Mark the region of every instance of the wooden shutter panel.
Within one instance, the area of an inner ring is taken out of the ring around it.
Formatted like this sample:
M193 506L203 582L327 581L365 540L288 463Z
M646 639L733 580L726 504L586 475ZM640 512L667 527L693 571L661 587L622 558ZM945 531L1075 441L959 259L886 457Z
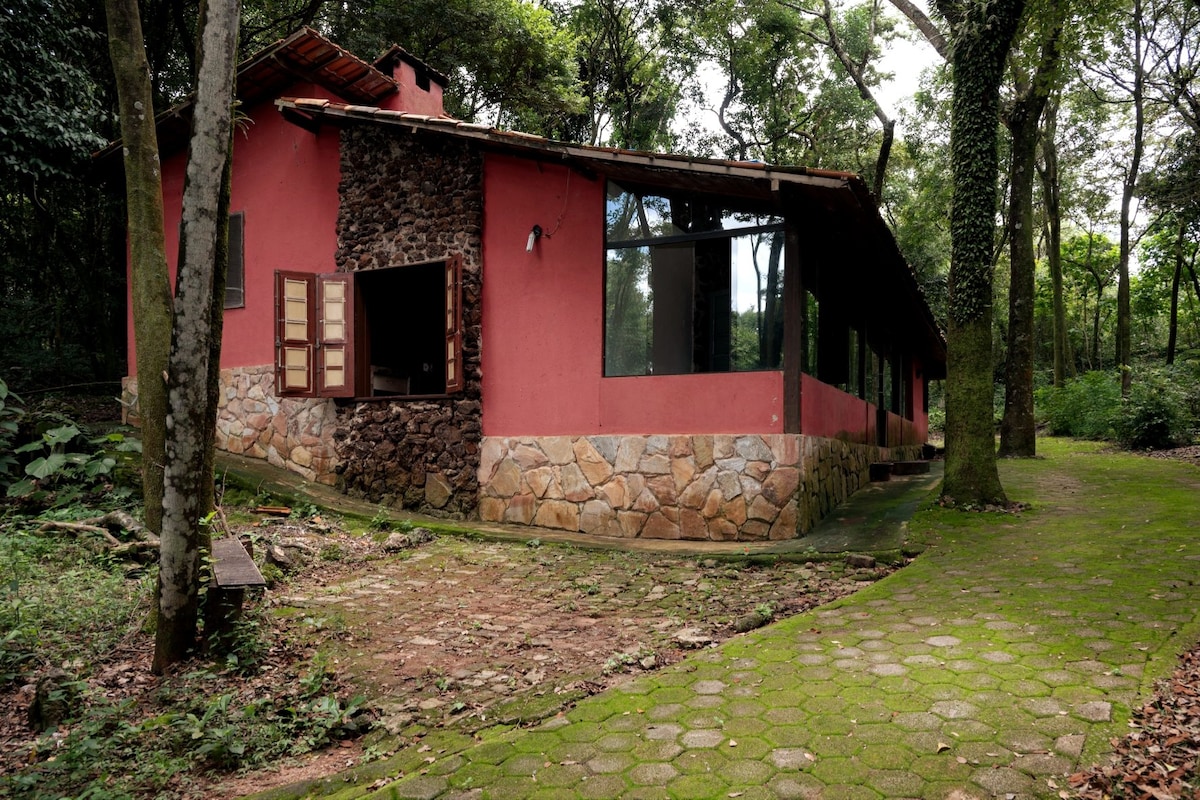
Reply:
M355 393L353 346L353 276L347 272L317 276L318 307L317 320L317 349L319 365L317 373L317 395L329 397L352 397Z
M315 275L300 273L276 272L276 379L277 393L281 396L315 396L314 357L316 337L315 312Z
M448 394L462 391L465 385L462 360L463 339L462 332L462 258L458 254L448 259L445 266L446 357L445 373L446 377L446 390Z

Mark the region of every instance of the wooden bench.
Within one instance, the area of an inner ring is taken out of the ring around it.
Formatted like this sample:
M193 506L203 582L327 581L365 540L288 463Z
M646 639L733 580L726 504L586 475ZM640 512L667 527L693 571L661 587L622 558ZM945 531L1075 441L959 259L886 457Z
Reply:
M246 589L265 587L266 582L246 547L234 536L212 541L211 556L213 579L208 591L207 603L205 609L205 623L209 650L227 650L231 643L234 624L240 618Z

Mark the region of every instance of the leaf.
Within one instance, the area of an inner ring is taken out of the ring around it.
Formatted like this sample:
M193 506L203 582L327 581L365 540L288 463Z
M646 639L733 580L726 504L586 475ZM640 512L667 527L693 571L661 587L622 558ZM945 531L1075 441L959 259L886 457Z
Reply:
M80 429L74 425L65 425L46 431L43 435L43 439L47 445L53 446L67 444L73 439L81 433Z
M944 742L939 741L936 746L936 752L939 753L945 752L951 749L950 745Z
M58 471L66 464L67 460L66 455L54 453L47 457L40 457L26 466L26 474L35 479L42 479L54 474Z
M37 487L34 481L27 479L22 479L11 484L6 491L6 496L10 498L23 498L28 496L34 492Z

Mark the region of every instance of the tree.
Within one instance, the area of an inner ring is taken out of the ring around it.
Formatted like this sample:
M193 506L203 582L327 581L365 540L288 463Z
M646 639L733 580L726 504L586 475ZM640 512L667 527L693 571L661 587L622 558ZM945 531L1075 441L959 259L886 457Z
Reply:
M937 7L950 25L952 44L953 97L951 116L951 141L954 190L951 214L952 253L949 286L948 374L946 384L946 467L942 495L965 504L1007 502L996 469L992 409L992 266L998 169L997 132L999 117L999 86L1003 76L1004 63L1024 9L1024 0L938 0Z
M110 396L123 370L124 315L122 309L124 275L109 268L125 249L117 218L122 213L118 203L88 175L89 154L110 139L110 90L104 82L107 58L102 11L86 0L13 0L0 7L0 175L0 364L6 383L22 395L67 384L95 385Z
M873 194L878 203L883 196L888 164L894 140L895 122L888 114L875 92L879 82L872 61L879 53L878 39L889 40L893 33L892 25L883 14L878 0L856 7L840 19L836 16L830 0L822 0L816 8L780 0L781 4L812 16L820 22L820 29L807 29L802 31L807 38L829 49L844 72L852 81L863 101L870 106L881 127L881 138L871 180Z
M142 485L147 527L158 534L162 529L163 472L165 461L166 382L163 378L167 371L172 319L172 301L164 241L162 188L149 65L146 57L137 0L106 0L110 53L119 96L130 254L130 274L142 443Z
M999 455L1033 457L1036 453L1033 380L1034 364L1034 300L1036 255L1034 248L1034 195L1036 158L1042 117L1058 78L1060 49L1067 13L1067 3L1055 0L1034 14L1025 15L1035 50L1033 70L1026 69L1019 53L1009 60L1016 92L1007 114L1006 122L1012 138L1011 146L1008 233L1010 261L1008 332L1005 366L1005 402L1000 434Z
M552 11L538 4L516 0L409 0L403 4L383 0L369 0L353 3L331 3L324 6L321 19L333 39L351 51L367 57L396 43L452 78L445 100L448 112L463 119L541 133L549 122L580 109L571 34L557 27Z
M555 136L589 144L644 150L667 149L674 143L670 126L681 96L682 73L670 37L677 27L667 10L662 11L647 0L587 0L569 11L566 22L574 39L583 107L581 113L568 115L554 132Z
M201 553L207 543L202 520L205 498L211 498L211 470L213 442L210 406L215 395L210 385L215 375L211 359L219 350L219 310L223 303L214 291L215 276L225 271L219 257L227 252L221 234L222 209L227 207L228 169L232 139L233 90L239 20L239 0L209 0L201 9L194 112L183 198L180 252L168 373L168 408L158 603L159 612L153 668L157 673L185 657L195 643L198 620Z
M1060 388L1064 385L1068 371L1068 344L1061 255L1062 237L1062 209L1057 140L1059 101L1055 98L1048 102L1043 118L1043 127L1040 139L1040 157L1036 164L1042 191L1044 234L1052 292L1052 345L1053 385Z

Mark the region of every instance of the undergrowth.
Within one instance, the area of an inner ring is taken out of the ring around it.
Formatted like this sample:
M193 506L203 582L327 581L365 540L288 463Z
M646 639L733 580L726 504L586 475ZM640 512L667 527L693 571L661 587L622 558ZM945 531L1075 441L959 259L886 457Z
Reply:
M267 614L255 605L238 625L231 653L217 663L191 661L188 671L155 680L145 673L147 662L137 656L153 649L152 636L143 630L149 611L154 576L127 572L124 565L94 554L78 543L35 534L36 521L8 517L0 537L3 592L0 596L0 630L5 631L0 657L0 690L9 691L52 668L63 669L71 679L55 691L72 695L70 714L57 727L40 734L0 780L0 796L45 800L52 798L177 798L202 796L201 778L209 774L258 767L362 733L371 724L361 699L341 695L336 674L319 654L313 656L284 623L270 629Z

